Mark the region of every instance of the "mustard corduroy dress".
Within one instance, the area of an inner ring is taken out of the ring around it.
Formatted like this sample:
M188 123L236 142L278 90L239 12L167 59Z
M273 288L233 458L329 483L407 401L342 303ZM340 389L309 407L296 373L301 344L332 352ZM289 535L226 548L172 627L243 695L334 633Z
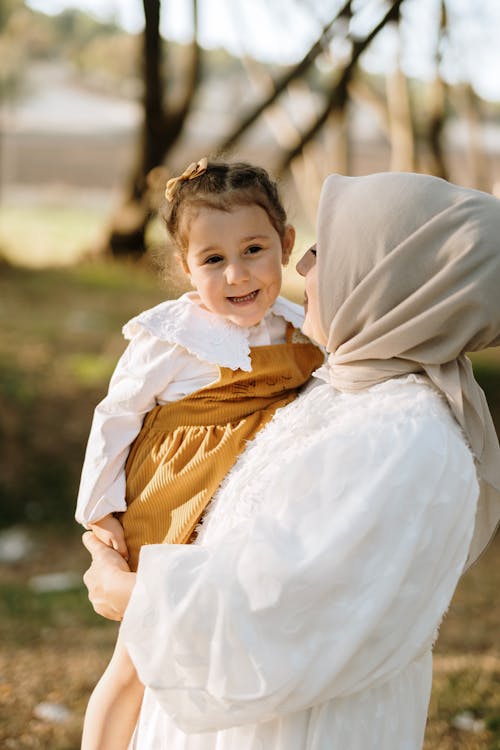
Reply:
M137 568L140 547L145 544L166 543L186 543L192 540L194 530L210 500L248 441L271 419L276 409L291 402L313 371L323 363L323 353L289 323L285 343L251 348L252 372L220 367L218 380L178 401L156 407L146 416L142 429L133 444L126 464L127 508L121 518L129 553L129 565L133 571Z

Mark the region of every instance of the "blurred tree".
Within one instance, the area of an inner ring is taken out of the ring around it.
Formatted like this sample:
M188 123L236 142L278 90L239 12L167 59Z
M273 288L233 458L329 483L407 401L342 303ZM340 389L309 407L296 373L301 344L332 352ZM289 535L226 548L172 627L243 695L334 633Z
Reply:
M459 109L462 113L464 121L467 127L467 151L468 163L471 184L478 189L487 191L491 183L491 178L488 160L485 153L481 127L483 119L481 101L470 85L466 85L458 88Z
M386 94L391 152L389 168L393 171L416 171L416 164L415 133L409 86L408 80L401 67L401 51L404 43L401 34L400 24L398 24L397 54L393 70L386 77Z
M428 124L426 137L430 150L431 160L429 166L430 172L444 179L448 179L448 171L443 152L442 137L447 117L447 108L448 88L440 73L442 58L442 45L447 33L448 19L445 2L441 0L440 5L440 17L435 56L435 75L430 85L430 95Z
M462 37L455 31L476 15L468 5L444 0L428 0L428 7L438 10L426 29L418 23L408 23L416 0L335 0L320 6L312 0L289 0L290 19L296 18L291 10L301 8L318 26L317 38L299 62L289 66L273 66L251 60L244 42L249 33L244 18L238 18L233 30L240 33L242 52L239 59L222 50L205 53L202 60L197 38L198 0L189 0L193 19L193 41L185 46L160 38L159 27L161 0L142 0L146 24L143 35L128 35L113 22L103 23L73 7L51 17L32 10L21 0L0 0L0 95L6 103L23 91L23 74L31 60L69 60L93 85L129 96L141 92L144 115L134 168L124 189L123 202L112 217L104 247L117 255L142 255L146 228L151 214L146 177L153 167L170 162L200 89L204 95L209 86L236 80L238 87L242 61L257 93L246 108L242 97L225 101L224 118L235 113L226 133L211 147L212 152L228 152L240 145L254 127L265 121L277 141L275 170L291 174L304 202L314 205L315 197L311 182L320 182L327 168L348 172L351 168L352 125L358 100L368 104L377 117L391 153L390 169L422 169L448 178L450 153L443 135L450 117L460 119L468 135L468 159L464 160L469 183L488 190L492 177L481 140L485 104L470 85L468 66L462 65L461 86L450 87L443 75L452 60L459 59ZM429 84L408 79L404 51L409 41L419 44L424 33L435 38L435 77ZM370 75L360 64L360 58L381 31L388 31L389 48L399 34L400 56L386 74ZM281 2L261 2L261 9L266 7L271 27L286 22ZM244 2L234 0L226 5L232 14L243 13ZM482 3L477 12L483 29L489 17ZM356 22L367 11L362 33Z
M46 18L39 17L23 5L23 0L7 0L0 4L0 99L13 99L22 92L28 63L30 59L44 58L49 48L53 47L54 34Z
M141 48L139 35L133 34L125 34L121 31L94 37L75 54L75 64L85 80L101 91L114 95L132 96L134 99L142 89L142 83L140 77Z
M266 94L250 113L244 116L222 143L223 150L232 147L261 116L266 117L272 131L282 150L278 165L278 172L282 174L290 170L304 206L310 215L315 215L317 198L325 170L325 165L331 165L330 171L348 172L349 162L349 132L347 108L351 94L350 86L358 75L359 58L377 35L391 24L398 24L402 0L393 0L386 12L367 35L361 38L354 37L349 25L353 16L353 2L346 2L332 19L323 26L320 36L301 61L275 82L260 68L257 73L255 61L245 64L251 78L263 80ZM343 55L332 65L333 73L315 82L314 93L307 82L311 67L329 49L330 43L335 47L349 50L348 54ZM286 92L292 100L297 99L296 108L304 108L304 100L309 91L311 121L304 131L295 126L284 107L279 108L279 101ZM302 85L298 97L292 89L299 80ZM324 143L319 143L322 136Z
M8 21L11 16L13 12L19 9L24 6L24 0L2 0L2 3L0 3L0 32L4 32Z
M197 37L198 23L198 0L191 0L193 20L193 40L190 46L188 63L183 70L183 91L180 98L174 101L168 96L169 92L164 76L164 55L169 46L162 42L159 29L161 0L143 0L145 20L142 50L143 74L143 101L144 115L136 164L125 191L124 200L112 217L108 235L105 243L115 257L141 255L145 249L145 230L151 214L147 184L147 175L156 167L162 164L179 138L199 85L201 72L201 55Z
M300 155L305 146L317 135L328 121L331 113L342 113L345 109L349 97L348 86L354 75L359 58L373 40L388 23L399 21L400 6L404 0L393 0L387 12L368 34L363 39L355 39L351 37L352 51L349 59L338 78L326 92L323 108L311 126L303 133L299 142L283 156L280 166L280 171L284 171L289 166L293 159Z
M232 131L222 142L221 150L227 150L231 149L264 112L276 102L282 93L286 91L293 82L307 74L311 66L323 51L333 35L335 24L341 19L345 18L349 19L352 15L351 6L353 0L348 0L338 13L324 25L320 36L299 63L284 74L280 79L269 86L269 94L253 108L251 112L242 115Z

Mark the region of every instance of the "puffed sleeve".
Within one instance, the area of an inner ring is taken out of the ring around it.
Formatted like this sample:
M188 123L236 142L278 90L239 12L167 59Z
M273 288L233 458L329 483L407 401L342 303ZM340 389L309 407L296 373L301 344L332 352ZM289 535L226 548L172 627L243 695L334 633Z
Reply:
M160 340L144 329L139 329L126 348L118 363L110 381L108 393L95 409L83 466L75 516L77 521L85 525L102 518L107 514L125 510L125 464L131 444L140 431L144 417L156 404L156 395L166 388L175 375L179 363L175 353L180 347Z
M282 455L280 476L267 490L259 512L251 521L240 522L214 546L151 546L142 549L137 581L121 631L140 677L175 723L185 732L200 732L265 721L383 682L430 648L464 566L472 531L478 487L472 456L452 418L421 415L392 422L379 413L343 427L335 424L319 432L317 441L305 441L301 454L288 461Z

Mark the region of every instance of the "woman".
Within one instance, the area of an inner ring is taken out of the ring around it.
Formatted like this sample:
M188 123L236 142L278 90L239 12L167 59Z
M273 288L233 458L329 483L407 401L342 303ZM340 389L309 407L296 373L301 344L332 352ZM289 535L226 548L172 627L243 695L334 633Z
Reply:
M121 558L87 534L84 541L95 559L85 577L95 609L122 622L122 635L147 691L133 747L176 750L331 750L417 750L422 744L431 684L431 647L462 570L479 555L499 522L500 451L487 406L463 352L500 343L500 251L500 204L493 197L420 174L381 174L358 178L331 176L324 185L319 209L317 246L306 253L297 268L305 276L307 303L304 331L328 349L329 361L317 374L317 384L276 415L241 458L214 500L195 546L146 546L136 575L128 573Z

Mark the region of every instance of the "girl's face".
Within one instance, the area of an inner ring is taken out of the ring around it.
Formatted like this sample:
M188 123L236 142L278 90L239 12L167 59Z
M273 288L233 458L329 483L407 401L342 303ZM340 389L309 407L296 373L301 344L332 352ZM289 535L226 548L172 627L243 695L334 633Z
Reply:
M316 245L313 246L307 250L298 262L296 266L297 272L305 278L305 289L304 306L306 315L302 329L306 335L320 345L325 346L327 342L327 338L323 330L320 318L319 309L317 264L316 261Z
M282 264L286 264L294 244L295 233L291 226L287 226L283 242L264 209L255 204L234 207L230 212L203 206L192 218L187 229L187 252L182 264L198 294L204 308L227 318L237 325L247 327L258 324L278 295L281 287L282 273Z

